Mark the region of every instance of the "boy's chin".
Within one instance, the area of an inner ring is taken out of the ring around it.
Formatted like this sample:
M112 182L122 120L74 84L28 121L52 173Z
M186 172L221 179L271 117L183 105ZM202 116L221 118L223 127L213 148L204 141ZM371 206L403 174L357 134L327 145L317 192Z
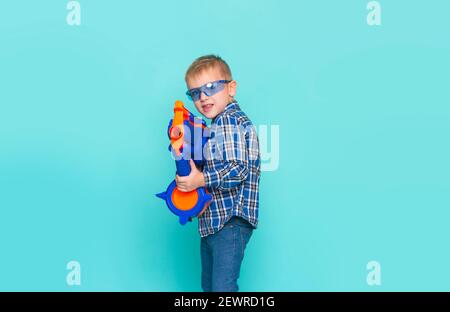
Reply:
M218 114L215 112L209 111L211 112L203 112L202 115L206 118L211 119L215 118Z

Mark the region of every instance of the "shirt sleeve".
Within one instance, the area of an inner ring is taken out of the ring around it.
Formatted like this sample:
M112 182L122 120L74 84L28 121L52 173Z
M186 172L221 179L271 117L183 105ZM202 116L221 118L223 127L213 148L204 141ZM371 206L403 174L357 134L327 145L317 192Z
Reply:
M237 118L229 114L226 114L218 119L212 127L211 132L212 136L209 140L209 144L211 149L211 159L206 160L212 162L212 166L208 166L203 172L206 187L210 189L231 189L236 187L246 180L249 172L248 167L248 155L246 143L246 129L239 125Z

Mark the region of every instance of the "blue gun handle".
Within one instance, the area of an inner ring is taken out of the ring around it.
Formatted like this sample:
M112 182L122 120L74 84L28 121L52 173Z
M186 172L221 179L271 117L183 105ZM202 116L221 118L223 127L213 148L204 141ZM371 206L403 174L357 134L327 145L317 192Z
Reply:
M190 164L189 160L183 159L176 161L177 174L180 176L187 176L190 174L191 170Z

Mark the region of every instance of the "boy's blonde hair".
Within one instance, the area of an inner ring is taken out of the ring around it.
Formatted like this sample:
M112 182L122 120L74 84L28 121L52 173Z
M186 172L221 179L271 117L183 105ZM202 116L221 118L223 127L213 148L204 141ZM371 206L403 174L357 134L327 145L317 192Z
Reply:
M213 68L218 68L223 75L225 80L232 80L232 76L231 71L228 65L219 55L208 55L202 56L198 58L191 64L186 72L185 76L185 80L187 84L189 78L197 75L206 70Z

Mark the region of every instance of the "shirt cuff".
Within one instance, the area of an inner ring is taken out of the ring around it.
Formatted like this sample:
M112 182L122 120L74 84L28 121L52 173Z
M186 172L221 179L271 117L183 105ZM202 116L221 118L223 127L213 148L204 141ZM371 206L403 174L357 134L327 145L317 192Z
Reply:
M206 187L210 189L215 189L220 187L221 183L221 177L219 172L214 170L212 171L208 171L204 170L203 172L205 184Z

